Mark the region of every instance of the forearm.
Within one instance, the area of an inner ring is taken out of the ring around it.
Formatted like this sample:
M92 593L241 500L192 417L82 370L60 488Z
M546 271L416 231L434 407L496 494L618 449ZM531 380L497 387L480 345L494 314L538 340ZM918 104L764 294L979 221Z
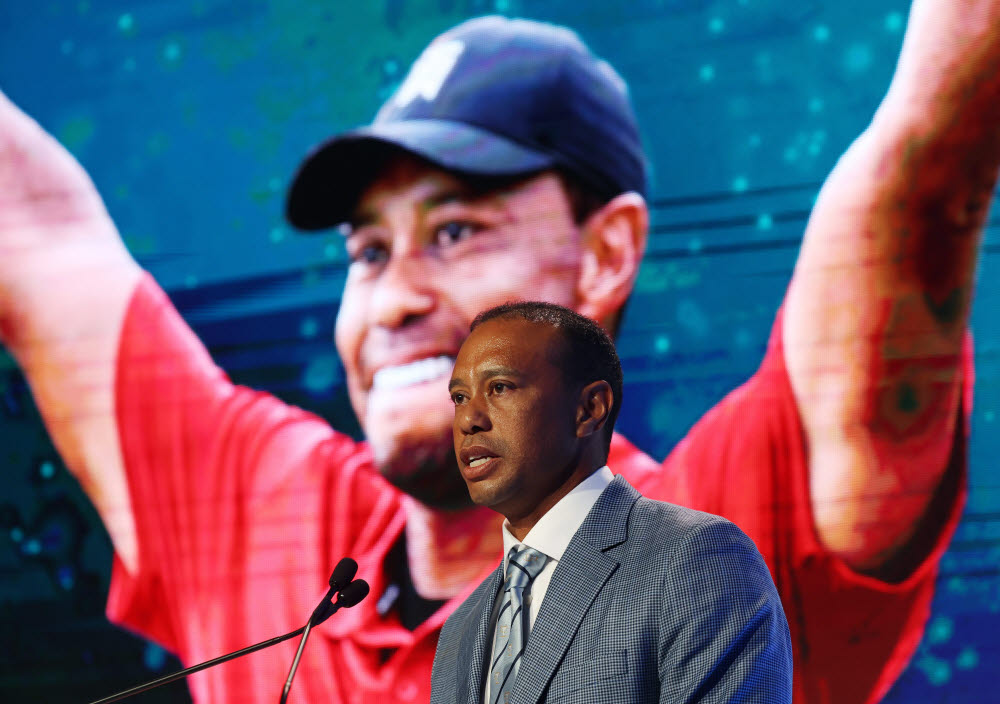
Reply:
M0 338L25 373L37 406L52 439L68 469L75 475L102 517L117 550L127 567L134 568L134 530L118 435L114 398L115 370L118 342L128 303L140 273L137 267L123 263L116 252L85 244L57 252L41 248L31 257L21 257L18 263L18 281L4 280L3 293L11 296L0 312L0 324L5 332Z
M878 197L873 204L875 257L900 259L880 269L888 285L909 285L928 297L937 323L947 326L965 322L980 235L988 213L1000 161L1000 0L918 1L913 5L908 32L892 84L866 135L873 163L869 165Z
M913 3L903 45L890 88L877 116L893 115L919 127L929 136L936 135L980 149L986 146L985 139L996 149L996 119L1000 112L997 100L1000 83L1000 38L996 35L1000 21L1000 2L996 0L917 0Z
M818 243L826 261L802 262L820 271L844 266L858 283L880 286L894 298L906 293L925 295L934 321L950 329L966 321L979 241L997 179L1000 146L1000 0L918 0L914 4L900 59L890 88L870 126L843 157L824 186L806 232L804 249Z
M842 158L821 191L809 223L787 299L783 329L786 362L809 442L811 499L817 529L826 546L858 570L876 573L906 546L939 486L951 453L960 396L963 339L971 302L978 246L1000 164L1000 37L994 36L1000 21L1000 1L982 2L916 2L894 82L871 125Z
M808 439L811 500L818 533L827 546L856 569L874 573L904 547L934 495L951 452L960 400L963 340L970 305L980 227L959 227L944 218L939 208L935 217L919 212L924 203L914 204L887 179L882 181L876 164L865 164L868 154L847 154L813 211L813 221L821 226L808 233L787 299L783 333L787 366ZM875 199L858 212L845 211L843 203Z
M69 469L78 477L99 510L123 559L131 566L133 531L114 413L114 383L118 341L127 305L142 272L127 252L90 179L66 151L0 93L0 342L16 359L31 386L38 407L55 444Z
M874 283L884 283L893 290L903 287L926 296L935 322L948 328L966 322L978 242L996 184L1000 150L1000 0L918 0L913 5L906 36L892 84L868 131L845 158L857 163L846 171L872 192L862 246L870 250ZM864 204L863 193L853 199Z

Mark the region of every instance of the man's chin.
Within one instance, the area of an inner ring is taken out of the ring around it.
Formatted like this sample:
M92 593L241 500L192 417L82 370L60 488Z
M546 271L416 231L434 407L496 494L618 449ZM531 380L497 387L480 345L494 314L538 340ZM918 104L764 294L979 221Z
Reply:
M454 452L451 432L439 441L380 443L376 441L371 441L376 466L381 474L390 484L421 502L433 508L452 510L468 507L472 505L466 485L460 474Z

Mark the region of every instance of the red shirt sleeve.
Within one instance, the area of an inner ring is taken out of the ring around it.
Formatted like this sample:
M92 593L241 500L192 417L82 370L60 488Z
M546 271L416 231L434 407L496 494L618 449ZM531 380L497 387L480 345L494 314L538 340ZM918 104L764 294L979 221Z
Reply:
M330 535L326 531L332 482L325 469L359 458L359 444L333 432L324 421L267 395L231 384L152 279L147 276L139 283L126 316L117 359L116 414L138 543L138 569L133 575L116 557L107 609L109 617L153 639L187 660L202 659L295 628L320 594L329 566ZM211 625L227 617L241 627L216 628ZM242 613L267 613L267 618L244 619ZM364 489L357 486L359 512L363 509ZM350 515L343 515L343 523L355 523Z
M949 467L924 534L925 558L899 582L889 583L855 572L823 547L815 530L808 487L807 449L804 432L781 350L781 316L779 312L761 367L750 380L723 399L693 427L657 472L643 466L636 474L634 483L645 495L728 517L756 542L774 576L790 625L795 657L795 701L804 704L859 704L879 701L908 663L919 642L928 616L939 562L958 523L965 497L966 431L971 398L972 352L968 340L963 352L964 396L966 403L957 425Z

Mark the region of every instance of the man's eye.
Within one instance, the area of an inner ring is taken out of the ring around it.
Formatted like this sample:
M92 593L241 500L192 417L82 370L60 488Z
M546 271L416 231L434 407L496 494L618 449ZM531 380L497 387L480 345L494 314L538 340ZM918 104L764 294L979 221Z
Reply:
M385 262L388 258L388 252L382 245L372 244L361 247L350 253L351 262L356 263L370 265Z
M452 401L455 405L460 405L464 400L464 394L458 393L453 393L451 397Z
M502 394L510 388L506 383L502 382L494 382L491 387L492 393L497 394Z
M440 246L446 246L458 243L468 239L482 228L472 223L459 221L451 221L437 228L436 233L437 244Z

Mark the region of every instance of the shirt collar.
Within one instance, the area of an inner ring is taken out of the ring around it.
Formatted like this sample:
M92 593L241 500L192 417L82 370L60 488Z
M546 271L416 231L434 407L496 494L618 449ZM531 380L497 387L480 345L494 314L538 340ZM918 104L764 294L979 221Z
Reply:
M507 557L510 553L511 548L524 544L543 552L554 562L560 560L571 540L605 488L610 484L614 477L609 467L606 465L585 479L557 502L551 509L542 516L525 537L524 541L519 541L510 533L507 520L503 522L502 532L504 548L504 558L503 571L507 569Z

